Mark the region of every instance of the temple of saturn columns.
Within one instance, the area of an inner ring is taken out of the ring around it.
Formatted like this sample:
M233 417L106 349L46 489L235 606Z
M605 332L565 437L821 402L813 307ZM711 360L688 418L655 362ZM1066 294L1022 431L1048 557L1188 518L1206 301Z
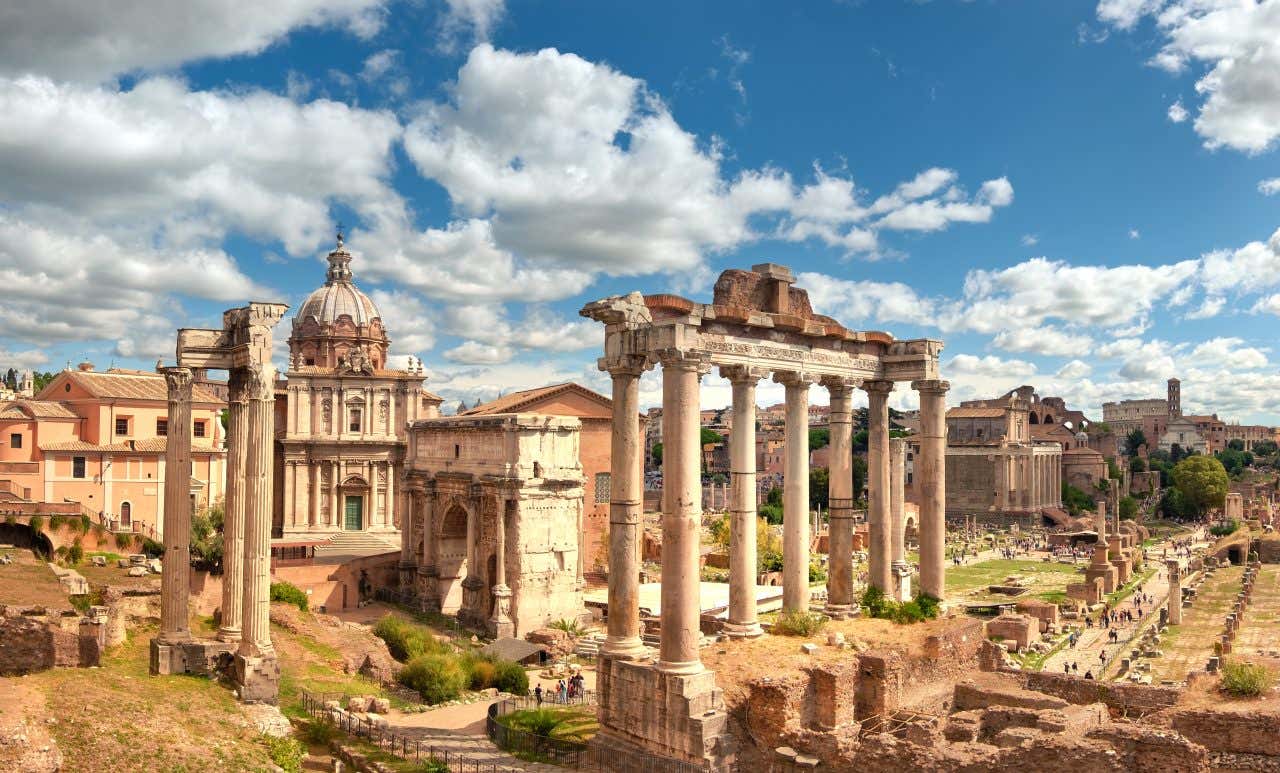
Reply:
M189 432L173 431L167 436L161 629L151 643L151 670L153 674L210 673L228 666L242 701L275 703L278 695L279 667L270 637L270 543L272 512L275 370L270 362L273 330L289 307L276 303L254 303L224 312L222 329L181 329L178 334L176 367L162 368L168 387L168 419L170 428L189 426L193 368L228 370L229 374L228 458L224 529L224 566L221 620L216 640L196 639L189 628L191 502L188 492L191 466Z
M726 631L734 637L760 636L755 606L756 498L754 441L756 384L766 376L785 386L784 541L783 610L809 610L808 391L813 383L826 387L830 396L830 559L826 615L845 618L857 610L853 588L852 391L863 388L869 399L869 465L870 584L896 596L894 577L906 565L900 545L901 496L891 484L901 447L889 444L888 398L896 382L907 381L919 393L921 433L914 478L920 494L920 592L942 599L944 588L945 381L938 380L939 340L896 340L886 333L853 331L812 311L806 291L797 287L788 267L766 264L721 273L710 305L671 295L615 296L586 305L580 314L605 324L605 348L598 366L612 375L613 420L607 634L598 663L600 731L594 742L615 755L621 771L628 752L655 753L722 771L734 757L720 689L700 658L699 540L701 521L699 398L701 376L714 367L732 384L730 602ZM655 365L662 367L663 474L660 645L656 658L642 645L639 606L643 439L639 427L639 377Z

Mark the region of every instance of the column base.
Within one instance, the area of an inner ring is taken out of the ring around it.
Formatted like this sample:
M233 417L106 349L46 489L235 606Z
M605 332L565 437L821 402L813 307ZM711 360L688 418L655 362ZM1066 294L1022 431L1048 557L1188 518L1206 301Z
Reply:
M492 638L510 638L515 636L515 626L509 616L510 602L512 591L505 585L495 585L492 589L494 600L494 608L493 613L486 625L486 632Z
M757 620L746 623L725 622L721 631L727 636L733 639L747 639L756 638L761 636L765 633Z
M225 628L220 628L217 634L218 641L229 643L238 643L242 637L242 629L238 627L233 628L229 627Z
M694 675L706 671L705 667L701 659L689 661L671 661L659 660L657 664L657 670L665 674L674 675Z
M155 675L166 675L189 674L208 676L213 676L227 669L236 646L235 642L227 642L211 639L197 639L175 642L166 642L157 637L150 641L150 674Z
M279 662L274 652L255 655L235 655L233 671L233 680L237 687L240 700L246 703L265 703L274 704L278 703L280 672Z
M600 656L621 660L637 661L649 659L652 651L647 647L639 637L625 637L615 639L607 638L601 647Z
M832 604L828 603L823 610L823 614L828 617L835 620L851 619L860 616L860 606L856 604Z

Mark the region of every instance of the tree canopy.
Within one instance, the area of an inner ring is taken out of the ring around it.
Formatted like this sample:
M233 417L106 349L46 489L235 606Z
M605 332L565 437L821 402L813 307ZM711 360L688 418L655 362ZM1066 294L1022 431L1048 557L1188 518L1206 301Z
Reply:
M1173 480L1175 486L1195 514L1201 516L1211 509L1224 507L1229 481L1227 472L1221 461L1214 457L1195 455L1178 462L1173 471Z
M1141 428L1135 428L1126 435L1126 454L1132 457L1136 457L1141 446L1147 443L1146 435Z

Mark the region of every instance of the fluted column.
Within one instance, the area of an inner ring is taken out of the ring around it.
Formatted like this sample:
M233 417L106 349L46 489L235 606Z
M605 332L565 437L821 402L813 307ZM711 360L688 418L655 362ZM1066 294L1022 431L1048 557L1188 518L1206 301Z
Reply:
M757 569L757 526L755 441L756 433L756 385L763 372L743 365L720 368L720 374L731 382L733 396L730 441L730 493L727 508L730 512L730 578L728 619L723 629L732 638L752 638L762 634L757 615L756 585Z
M270 563L269 556L272 519L275 367L266 363L247 369L246 376L248 426L246 451L244 609L243 631L239 653L246 657L262 657L274 653L269 627L270 588Z
M505 582L505 567L507 558L506 547L506 514L511 500L499 499L497 508L495 528L495 576L491 579L493 583L491 590L494 601L488 625L489 634L496 638L512 636L515 632L513 623L509 614L512 591Z
M1029 451L1030 476L1031 480L1031 502L1030 509L1034 510L1040 507L1041 483L1039 457L1036 455L1034 446L1032 446Z
M863 388L868 394L868 518L870 547L868 567L870 584L889 595L893 592L891 569L892 551L892 530L890 520L890 462L888 452L889 430L888 397L893 388L893 381L871 381L863 384Z
M949 382L940 380L920 380L911 385L919 393L921 438L915 478L920 494L920 580L921 592L941 600L945 593L945 470L946 448L946 394L950 386Z
M808 398L809 387L814 379L806 374L791 372L779 372L774 375L774 381L785 385L784 468L783 518L784 522L783 554L783 611L808 611L810 599L809 578L810 545L809 499Z
M698 650L700 634L700 582L699 559L701 514L699 393L701 375L708 369L701 358L672 350L661 355L663 386L663 472L664 480L662 534L661 625L659 670L669 673L696 673L703 670Z
M602 650L609 658L638 659L647 652L642 642L639 608L639 583L642 529L644 440L640 433L639 412L639 380L645 364L640 357L624 357L608 365L612 380L612 417L609 545L607 634Z
M164 495L165 503L163 540L165 549L163 561L161 623L157 641L163 644L172 644L190 641L192 637L189 626L191 505L190 495L192 418L191 403L193 378L190 369L179 367L163 368L168 394L168 434L166 439Z
M852 399L855 382L849 379L829 377L822 380L830 395L829 424L830 462L829 475L828 596L825 613L834 618L842 618L851 615L854 606L853 573L854 499L852 465Z
M401 554L399 564L399 568L402 573L411 572L416 568L417 562L414 555L414 549L419 535L415 531L415 517L417 510L415 506L419 496L407 478L400 489L397 510L400 514L401 546Z
M218 637L221 641L236 642L240 640L242 633L244 578L245 494L247 448L247 399L243 374L239 369L232 369L229 375L228 435L226 489L224 507L223 546L223 568L220 627Z
M906 560L905 541L905 470L906 440L899 438L891 438L889 442L890 470L891 571L894 578L895 596L900 602L910 599L910 566Z

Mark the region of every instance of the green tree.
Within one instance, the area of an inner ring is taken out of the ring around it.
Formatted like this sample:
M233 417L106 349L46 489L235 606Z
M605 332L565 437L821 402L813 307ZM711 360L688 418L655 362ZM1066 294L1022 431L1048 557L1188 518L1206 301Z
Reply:
M1162 496L1159 506L1159 512L1162 519L1178 521L1191 519L1195 514L1194 510L1180 491L1176 488L1167 488Z
M774 486L766 494L766 504L781 506L783 501L783 497L784 491L782 487Z
M825 509L829 509L829 470L825 468L810 468L809 479L809 509L816 509L820 506Z
M1223 507L1229 484L1227 472L1222 463L1214 457L1197 455L1182 460L1173 468L1173 483L1195 514L1201 517L1210 509Z
M713 544L723 548L728 548L730 543L730 521L729 516L725 514L713 521L710 526L710 534Z
M1141 428L1135 428L1126 435L1126 454L1131 457L1137 457L1139 448L1148 442L1144 432Z
M1082 490L1064 481L1062 485L1062 491L1061 496L1063 504L1074 517L1090 511L1095 507L1094 499Z
M1236 451L1244 452L1245 448L1244 441L1240 439L1233 439L1227 442L1227 448Z
M1215 455L1230 476L1237 477L1241 475L1246 467L1252 464L1253 460L1252 454L1235 448L1227 448Z
M1106 461L1108 468L1108 478L1115 480L1119 480L1121 475L1119 467L1113 457L1107 457Z
M867 462L863 457L855 456L852 461L853 485L854 498L860 500L867 480Z
M1257 456L1270 456L1276 454L1278 447L1276 443L1268 440L1255 443L1253 449L1253 453Z
M809 429L809 450L813 451L829 445L830 439L830 433L828 428Z
M655 443L651 450L650 455L655 465L661 465L663 458L663 443Z
M1138 501L1131 496L1125 496L1119 500L1119 518L1123 520L1135 520L1138 513Z
M724 440L723 436L719 433L707 428L700 429L700 441L703 446L720 444Z
M1130 459L1130 470L1135 473L1147 471L1147 464L1142 458L1135 456Z

